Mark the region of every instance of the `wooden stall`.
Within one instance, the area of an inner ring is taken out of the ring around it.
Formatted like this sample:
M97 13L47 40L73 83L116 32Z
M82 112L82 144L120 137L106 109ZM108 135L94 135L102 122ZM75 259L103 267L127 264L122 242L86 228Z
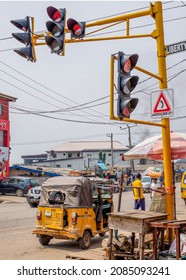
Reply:
M135 233L139 233L139 244L140 256L140 260L144 260L144 245L145 235L152 232L152 228L148 226L150 222L152 222L159 221L167 219L167 214L161 213L157 213L149 211L133 210L129 211L114 212L109 214L108 223L109 221L109 259L111 259L112 255L112 250L113 230L121 230L125 232L131 232L132 234L132 252L133 254L134 250Z

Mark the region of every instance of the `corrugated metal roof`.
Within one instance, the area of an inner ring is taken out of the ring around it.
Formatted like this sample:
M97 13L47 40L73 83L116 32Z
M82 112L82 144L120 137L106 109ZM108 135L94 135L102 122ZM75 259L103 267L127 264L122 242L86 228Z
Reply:
M42 167L41 170L30 167L27 167L18 165L14 165L12 166L8 169L13 170L23 170L28 172L40 174L40 176L43 172L45 176L55 177L56 176L60 176L60 174L59 173L51 172L45 170L44 171Z
M107 150L111 150L111 141L74 141L70 142L66 142L56 146L50 150L54 150L55 152L59 152L80 151L86 151L103 150L103 151ZM128 147L125 146L118 141L113 141L113 149L116 150L121 150L121 151L125 150L125 151L129 150Z

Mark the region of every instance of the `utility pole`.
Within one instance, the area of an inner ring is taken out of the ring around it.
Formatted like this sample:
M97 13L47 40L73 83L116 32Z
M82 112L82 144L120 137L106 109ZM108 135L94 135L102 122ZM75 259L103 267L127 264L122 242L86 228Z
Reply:
M132 147L131 140L131 135L130 128L132 128L128 125L127 124L128 130L128 135L129 145L129 149L133 148ZM130 164L133 174L135 172L134 161L135 160L130 160Z
M106 136L111 138L111 167L113 168L114 167L114 163L113 152L113 133L108 133L110 134L106 134L108 135Z
M135 127L137 125L131 126L127 125L128 130L128 134L129 148L130 150L132 147L131 137L131 133L130 129L131 127ZM134 161L135 160L130 160L130 167L131 167L133 174L135 172ZM121 131L122 130L127 128L124 128L120 127Z

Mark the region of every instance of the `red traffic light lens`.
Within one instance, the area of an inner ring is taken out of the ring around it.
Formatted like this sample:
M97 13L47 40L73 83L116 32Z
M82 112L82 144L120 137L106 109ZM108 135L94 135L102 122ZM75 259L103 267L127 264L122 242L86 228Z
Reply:
M58 23L59 22L62 20L60 11L56 10L58 11L55 11L52 17L54 21Z
M122 111L122 115L126 117L129 117L130 116L130 112L128 107L125 107Z
M130 58L128 58L124 64L123 66L123 70L125 73L129 73L131 70L131 65L132 67Z
M78 22L75 20L71 18L70 17L67 21L67 26L69 30L70 32L71 30L71 34L72 38L83 38L85 35L85 22Z
M47 11L48 15L52 20L53 21L57 23L59 23L64 19L66 10L64 9L59 9L59 10L54 7L50 6L48 8L47 6Z
M76 24L75 26L74 24L73 30L75 35L80 35L82 33L82 29L80 25L81 24Z
M31 28L30 27L29 17L28 16L23 19L13 20L9 21L15 26L21 30L25 32L26 31Z

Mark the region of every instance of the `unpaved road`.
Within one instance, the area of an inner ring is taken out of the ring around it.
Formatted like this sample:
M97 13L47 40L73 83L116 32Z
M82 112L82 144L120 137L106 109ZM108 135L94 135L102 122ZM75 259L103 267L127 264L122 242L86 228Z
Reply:
M35 228L35 224L36 208L32 208L25 202L25 198L18 198L20 202L8 202L0 203L0 244L0 260L14 260L19 259L30 260L61 260L65 259L67 253L77 252L82 250L79 247L78 242L74 241L59 240L53 239L48 246L42 246L39 242L35 235L32 234L32 230ZM102 238L98 236L93 238L91 248L101 247Z
M48 246L41 246L35 235L32 235L32 231L35 227L35 217L37 208L31 208L27 203L25 197L5 196L0 195L0 200L4 199L4 202L0 203L0 260L63 260L66 258L66 254L70 254L73 252L83 252L79 247L78 242L72 241L57 240L55 239L51 240ZM133 195L131 191L122 193L121 210L133 210ZM177 219L186 219L186 206L180 197L179 189L178 187L177 196ZM91 249L94 248L98 248L97 250L101 248L101 243L104 238L97 236L92 239ZM114 201L115 209L117 209L117 204L118 194L114 194ZM146 198L146 203L147 209L150 199L149 194L145 194Z

